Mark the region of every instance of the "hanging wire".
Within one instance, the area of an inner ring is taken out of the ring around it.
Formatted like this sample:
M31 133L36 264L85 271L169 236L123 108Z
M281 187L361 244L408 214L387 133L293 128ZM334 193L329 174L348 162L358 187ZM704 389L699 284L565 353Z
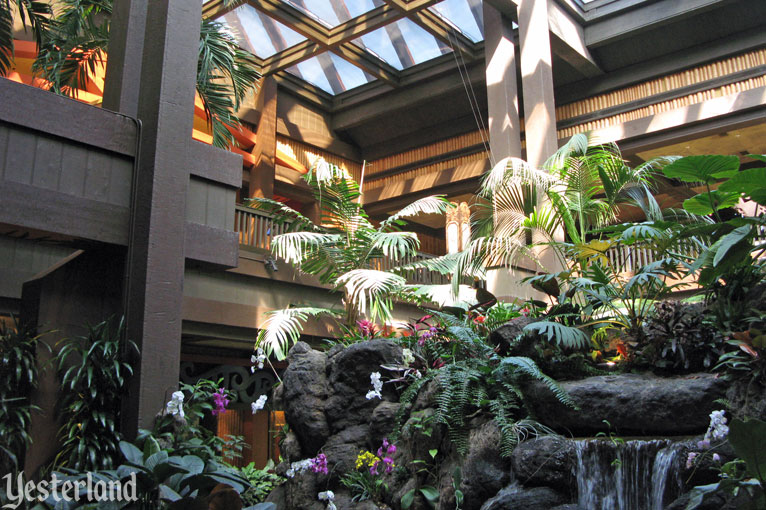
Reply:
M487 129L482 117L479 105L472 84L471 84L467 66L461 52L456 49L457 43L457 36L454 28L450 26L450 31L447 33L448 37L448 42L453 54L460 77L469 102L474 119L480 134L484 150L487 154L491 164L494 168L495 162L494 156L492 153L489 141L485 139L485 132ZM455 43L452 42L452 36L455 36ZM460 60L458 60L458 53L460 53Z

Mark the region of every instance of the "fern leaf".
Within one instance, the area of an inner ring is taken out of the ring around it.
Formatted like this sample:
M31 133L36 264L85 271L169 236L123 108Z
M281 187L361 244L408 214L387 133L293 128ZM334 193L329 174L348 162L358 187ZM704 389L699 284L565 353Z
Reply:
M575 403L571 398L559 385L555 380L543 373L533 360L527 357L515 356L502 359L498 370L510 368L542 382L551 390L560 402L573 408L577 407Z

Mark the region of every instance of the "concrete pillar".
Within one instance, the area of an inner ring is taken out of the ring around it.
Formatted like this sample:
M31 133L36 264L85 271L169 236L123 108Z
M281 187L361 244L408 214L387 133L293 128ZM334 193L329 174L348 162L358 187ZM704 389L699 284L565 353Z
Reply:
M140 15L135 10L145 9L146 28L143 46L137 114L142 123L141 142L135 179L133 211L129 241L126 310L127 336L138 344L141 354L139 364L131 381L131 391L123 411L123 431L129 436L135 434L138 428L151 426L154 416L162 410L171 392L176 389L179 377L184 266L185 208L189 176L186 160L192 140L195 89L201 14L201 3L187 0L166 0L161 2L131 2L129 20Z
M521 72L522 76L523 105L525 126L526 158L531 165L541 167L547 158L558 149L552 66L552 59L548 18L548 0L518 0L518 16ZM537 249L537 257L546 271L553 272L563 269L551 249ZM563 230L554 234L554 239L563 241L564 237Z
M483 2L483 12L485 43L485 70L487 89L488 105L489 135L492 167L498 161L507 157L521 157L520 123L519 119L516 62L512 22L487 2Z
M103 100L102 104L103 108L122 113L131 117L137 118L139 90L137 80L141 73L142 58L146 19L146 10L147 0L115 0L113 8Z
M552 69L552 61L548 17L548 0L518 0L518 14L520 57L527 162L535 166L541 166L544 161L558 149L557 141L555 109Z
M256 104L260 115L256 133L256 144L254 150L256 162L250 170L249 191L250 198L273 198L276 160L277 97L277 83L273 77L267 77L262 80Z

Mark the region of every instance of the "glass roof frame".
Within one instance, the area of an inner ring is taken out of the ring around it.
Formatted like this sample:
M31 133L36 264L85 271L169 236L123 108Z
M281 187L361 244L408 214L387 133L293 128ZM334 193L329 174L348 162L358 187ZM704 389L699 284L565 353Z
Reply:
M243 46L258 56L265 75L286 72L321 89L333 97L370 82L378 80L397 88L403 71L457 50L462 61L469 62L478 58L483 38L481 15L481 0L347 0L252 0L237 2L227 2L223 0L204 0L203 16L215 18L222 17L234 30Z

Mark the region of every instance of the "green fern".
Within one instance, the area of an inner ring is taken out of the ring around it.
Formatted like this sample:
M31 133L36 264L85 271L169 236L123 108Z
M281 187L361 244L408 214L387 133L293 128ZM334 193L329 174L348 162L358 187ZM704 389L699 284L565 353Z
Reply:
M434 377L435 371L429 371L422 377L413 381L402 393L399 400L400 404L394 419L394 426L389 438L392 443L395 443L401 435L402 428L409 414L411 405L417 397L422 387Z
M480 407L487 398L487 390L484 385L484 374L477 369L464 363L457 363L443 368L438 378L440 391L436 398L437 404L436 421L447 426L449 439L455 446L459 454L466 454L468 447L468 430L466 426L466 417L472 412Z
M507 374L509 369L512 376L520 373L538 380L542 382L547 386L560 402L573 408L578 409L575 403L570 397L559 385L555 380L543 373L533 360L527 357L514 356L503 358L498 369L494 372L501 377Z

